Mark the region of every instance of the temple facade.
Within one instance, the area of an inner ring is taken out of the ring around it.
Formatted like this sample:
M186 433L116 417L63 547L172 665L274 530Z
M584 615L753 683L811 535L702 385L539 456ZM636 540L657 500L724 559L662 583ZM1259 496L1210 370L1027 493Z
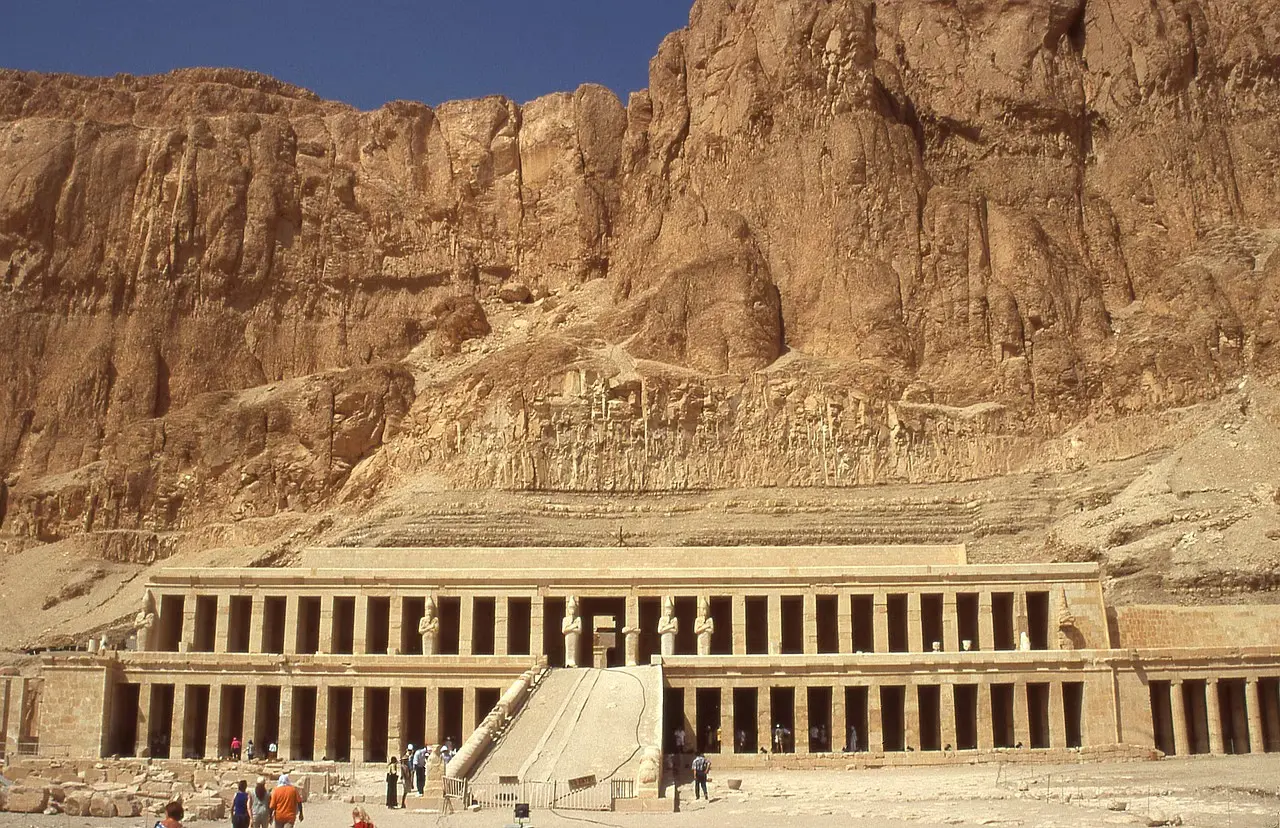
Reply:
M464 743L511 684L536 665L558 668L659 665L662 673L661 750L719 754L718 768L764 763L912 763L1048 757L1125 747L1175 754L1280 751L1280 614L1267 607L1126 607L1108 610L1097 564L969 565L963 546L879 547L313 550L296 569L163 569L152 578L129 640L44 657L39 678L0 677L0 713L7 750L56 757L215 758L228 755L233 738L277 747L281 759L383 762L409 744Z

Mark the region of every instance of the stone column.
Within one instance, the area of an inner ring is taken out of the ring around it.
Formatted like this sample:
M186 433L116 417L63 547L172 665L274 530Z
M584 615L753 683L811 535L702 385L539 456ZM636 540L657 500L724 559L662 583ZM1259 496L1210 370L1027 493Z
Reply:
M1049 685L1048 711L1051 748L1060 749L1067 747L1065 712L1063 700L1062 681L1051 681Z
M746 637L747 622L746 596L742 594L734 594L731 599L732 651L733 655L738 656L745 655L747 651L746 647L747 635Z
M699 735L697 727L697 717L696 706L697 688L690 686L685 686L683 697L683 726L685 730L685 745L687 751L693 752L697 751Z
M978 750L983 751L989 751L994 747L993 730L993 719L992 688L989 681L983 680L978 683L978 718L976 732L976 739ZM990 610L990 603L989 594L983 593L987 598L987 609Z
M735 752L736 740L734 695L732 684L725 684L720 688L721 696L720 737L719 751L723 754L730 754Z
M352 643L353 655L363 655L368 653L368 608L369 596L357 595L354 602L354 609Z
M1029 707L1027 692L1027 684L1025 680L1017 680L1014 685L1014 723L1015 745L1020 743L1024 749L1029 749L1031 744L1030 735Z
M230 630L230 623L231 613L230 609L231 601L231 596L227 594L217 595L217 602L215 614L216 618L216 628L215 651L219 653L225 653L229 651Z
M321 605L319 621L319 645L318 652L322 654L334 654L334 637L333 596L324 596L321 600Z
M757 717L758 743L757 748L763 747L767 751L772 753L772 703L770 687L761 685L757 691Z
M254 740L255 754L264 754L267 746L263 744L259 744L257 740L257 719L258 685L249 683L245 688L244 707L244 716L241 737L243 749L247 750L248 741Z
M496 596L495 601L494 626L494 654L504 656L509 654L508 634L509 596Z
M0 717L0 727L4 727L4 754L16 755L18 751L18 741L21 735L21 714L25 692L25 680L21 677L15 676L2 680L8 689L3 698L0 698L0 706L3 710L4 715ZM3 764L3 756L0 756L0 764Z
M286 684L280 687L280 706L278 731L276 735L276 740L278 751L277 756L282 761L294 758L295 747L292 740L293 732L292 722L293 716L293 686Z
M356 763L363 763L365 759L365 689L357 686L352 693L351 726L351 760Z
M841 654L850 654L854 653L853 642L852 609L850 593L839 593L837 597L837 616L838 644L837 651ZM837 744L833 742L833 748Z
M463 688L462 723L462 740L464 741L470 736L476 725L477 710L476 695L476 688L468 686ZM454 745L455 749L461 745Z
M473 643L475 634L474 623L474 603L475 599L473 595L464 593L461 597L460 602L459 632L458 653L462 656L469 656L473 654Z
M921 750L920 730L920 717L918 687L913 681L908 680L905 685L904 694L904 742L906 746L917 751Z
M675 640L678 628L678 620L674 610L674 597L667 596L662 598L662 608L657 630L660 641L660 654L665 657L675 655Z
M292 593L286 597L286 624L283 649L285 654L290 655L296 654L298 649L297 645L301 621L300 594ZM281 747L281 756L285 755L283 747Z
M329 756L329 738L328 734L329 722L329 687L321 685L317 690L313 752L313 756L318 760Z
M170 730L170 759L185 759L186 745L186 686L175 682L173 692L173 705L171 713Z
M923 632L921 624L922 616L922 595L917 592L910 592L907 599L908 613L908 651L912 653L922 653L930 650L930 644L924 642Z
M425 728L425 740L427 744L440 744L442 740L438 707L439 703L439 687L435 685L429 685L425 691L426 707L424 716Z
M887 653L889 649L887 592L878 589L874 594L874 652L879 653ZM878 727L872 729L877 731Z
M1206 693L1208 728L1210 747L1210 752L1215 755L1220 755L1225 753L1222 725L1218 682L1217 678L1211 678L1206 681Z
M995 649L992 592L984 591L979 594L978 631L978 641L974 642L973 649L990 651Z
M884 753L884 728L879 684L872 683L868 688L867 703L868 720L867 724L868 752L873 753ZM877 595L877 603L881 599Z
M149 734L152 717L151 703L152 699L152 684L150 680L144 678L139 684L139 696L135 740L134 755L139 757L150 756ZM22 709L20 705L18 709L18 718L21 719Z
M1260 685L1257 677L1249 677L1246 681L1245 691L1243 700L1246 706L1247 712L1248 729L1251 753L1265 753L1265 738L1262 715L1263 697L1260 691Z
M397 686L392 686L389 691L388 711L387 744L386 750L388 758L398 757L402 755L405 746L401 744L402 714L402 695L401 688Z
M808 688L802 684L795 687L794 696L795 701L794 718L794 746L796 754L806 754L810 753L809 744L809 719Z
M539 594L534 596L531 602L530 621L530 652L536 658L544 658L548 655L545 650L544 624L545 608L544 601L546 596Z
M1014 604L1015 617L1014 622L1015 627L1014 632L1015 647L1020 647L1023 633L1029 633L1028 613L1027 606L1027 594L1025 590L1020 590L1015 593Z
M955 691L955 685L951 680L940 684L939 712L942 747L947 750L948 744L952 750L957 750L957 737Z
M782 627L781 594L772 593L767 596L768 649L770 654L775 655L781 654Z
M943 617L944 621L943 638L943 648L948 652L956 653L961 651L958 629L958 610L956 592L946 592L943 599Z
M1170 683L1171 711L1175 749L1175 754L1181 756L1191 755L1192 745L1187 722L1183 689L1183 680L1174 678Z
M830 748L832 752L839 753L844 748L848 738L847 719L847 710L844 685L838 684L832 687L831 698Z
M816 654L818 650L818 622L816 602L816 594L811 591L806 591L802 597L803 625L804 638L803 643L803 653L808 654Z
M222 684L211 684L209 693L208 718L206 732L205 757L212 761L222 757L229 748L229 744L223 744L221 738L222 716Z
M399 593L391 596L389 610L388 633L388 655L402 655L404 598Z
M265 614L265 596L261 594L256 594L251 597L248 651L252 653L264 653L263 639Z
M191 652L195 651L197 593L189 592L184 595L182 627L180 636L179 647L179 652Z

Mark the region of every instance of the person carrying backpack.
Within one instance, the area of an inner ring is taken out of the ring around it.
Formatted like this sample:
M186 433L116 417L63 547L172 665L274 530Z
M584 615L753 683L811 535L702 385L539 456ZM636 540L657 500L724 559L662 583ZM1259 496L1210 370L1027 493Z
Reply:
M700 795L710 800L707 784L708 775L711 768L711 764L704 754L699 753L693 761L692 768L695 778L695 800L700 799Z

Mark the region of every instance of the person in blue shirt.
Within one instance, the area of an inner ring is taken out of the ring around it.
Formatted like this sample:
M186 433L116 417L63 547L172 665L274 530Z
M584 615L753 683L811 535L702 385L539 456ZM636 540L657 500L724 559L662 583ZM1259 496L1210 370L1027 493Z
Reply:
M233 828L248 828L250 821L249 796L246 790L247 786L247 780L240 780L237 784L238 790L233 799L231 811L231 819Z

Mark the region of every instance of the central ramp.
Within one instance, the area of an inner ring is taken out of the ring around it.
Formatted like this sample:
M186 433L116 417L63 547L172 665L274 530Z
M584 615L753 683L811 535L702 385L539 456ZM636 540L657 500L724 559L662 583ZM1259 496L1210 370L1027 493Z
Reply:
M469 777L474 782L499 782L502 777L515 777L521 782L563 781L594 774L600 781L606 778L634 779L642 757L642 747L657 743L661 718L662 674L659 666L610 669L570 668L552 670L540 683L509 727Z

